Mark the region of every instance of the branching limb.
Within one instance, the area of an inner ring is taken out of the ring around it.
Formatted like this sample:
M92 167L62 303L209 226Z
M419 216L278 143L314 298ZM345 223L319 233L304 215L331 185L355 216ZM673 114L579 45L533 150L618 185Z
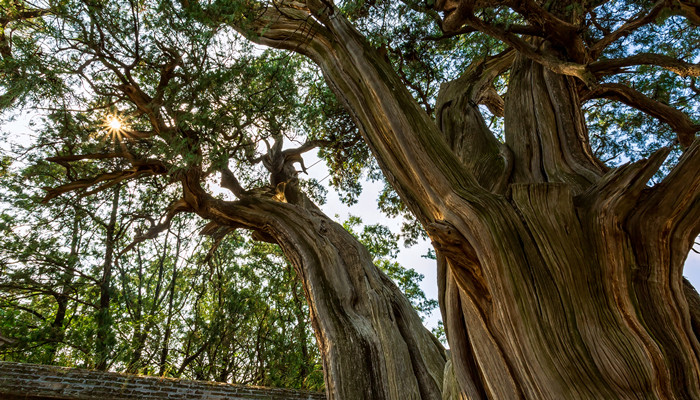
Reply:
M589 50L591 59L596 60L603 52L607 47L616 41L630 34L635 30L654 21L667 4L667 0L659 0L650 11L645 10L639 15L629 20L616 30L608 34L591 46Z
M587 100L597 98L605 98L621 102L646 113L669 125L677 134L679 142L685 147L689 146L693 141L697 132L700 131L700 124L694 124L688 115L668 105L648 97L642 93L632 88L622 84L614 83L602 84L586 90L582 94L582 100Z
M542 37L543 33L541 29L527 25L514 24L503 28L506 32L521 35ZM465 25L455 31L449 32L445 32L441 35L432 36L428 36L422 39L424 40L429 41L437 41L445 39L464 34L472 33L478 31L476 28ZM442 24L440 24L441 28Z
M240 198L245 194L245 190L240 183L233 173L228 167L218 169L221 174L221 186L231 191L236 197Z
M103 182L105 183L92 190L82 193L81 196L86 196L101 192L123 181L137 178L145 176L162 175L166 174L168 171L167 167L159 161L155 160L144 160L137 165L130 169L101 174L90 178L81 179L55 188L44 188L48 191L41 203L46 203L50 200L65 193L85 189Z
M597 76L602 76L611 75L623 72L627 72L626 68L641 65L652 65L660 67L675 73L682 77L695 77L700 76L700 63L696 64L689 63L669 56L659 54L647 53L641 53L629 57L617 59L603 60L591 63L589 67L590 72Z
M515 34L509 32L501 26L487 23L473 14L469 14L464 16L466 23L482 32L500 40L517 50L521 54L549 69L554 72L565 75L573 76L578 78L588 85L592 85L595 79L585 65L573 62L563 61L554 55L534 46Z
M231 233L238 228L234 226L222 226L217 223L213 221L207 224L200 232L201 235L206 235L211 237L214 241L208 251L203 261L205 263L209 262L222 242L229 233Z
M184 199L180 199L171 203L166 212L161 218L161 222L155 224L151 221L151 226L145 233L137 235L131 243L120 252L120 256L127 253L137 245L143 241L155 238L161 233L170 228L173 218L180 213L191 212L192 210Z

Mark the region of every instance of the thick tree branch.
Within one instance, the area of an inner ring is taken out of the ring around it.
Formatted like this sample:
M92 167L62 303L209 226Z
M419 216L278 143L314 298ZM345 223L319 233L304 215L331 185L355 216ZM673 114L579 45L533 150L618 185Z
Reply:
M527 25L514 24L503 28L505 31L510 33L522 35L543 37L543 33L541 29ZM445 32L441 35L432 36L428 36L422 39L424 40L429 41L437 41L445 39L464 34L472 33L478 31L476 28L465 25L455 31Z
M679 14L685 17L691 24L696 25L700 25L700 3L696 0L670 0L671 5L670 8Z
M685 147L689 146L695 138L696 133L700 131L700 124L694 124L688 115L668 105L655 100L632 88L622 84L614 83L603 84L598 85L590 89L586 89L582 94L582 101L598 98L605 98L621 102L646 113L669 125L677 134L679 142Z
M41 203L46 203L50 200L65 193L85 189L103 182L107 182L94 189L80 194L83 196L91 195L105 190L123 181L137 178L145 176L161 175L165 174L169 171L166 166L157 160L146 160L130 169L101 174L90 178L81 179L55 188L44 188L48 191Z
M513 62L516 52L510 49L500 54L472 64L460 78L441 85L436 106L436 119L439 127L453 150L477 179L482 186L496 192L503 192L512 166L511 154L505 145L501 144L486 126L478 108L478 104L485 104L497 114L503 115L503 100L493 88L493 80L510 67Z
M651 210L652 208L656 214L666 216L672 220L680 218L687 214L696 215L700 212L700 174L698 170L700 166L700 137L695 139L685 152L680 158L678 163L664 179L652 189L652 194L645 200ZM688 220L690 224L688 241L691 245L700 232L700 219Z
M665 147L660 149L648 158L626 164L608 172L604 177L577 198L580 204L596 204L595 209L603 211L614 210L619 216L624 217L635 205L643 190L647 188L647 184L666 159L671 151L671 147Z
M588 85L592 85L595 79L585 65L574 62L564 61L555 56L554 54L543 50L534 46L518 36L497 25L487 23L477 17L473 14L469 14L464 16L467 23L480 31L500 40L517 50L521 54L544 66L554 72L565 75L573 76L578 78Z
M245 190L240 183L233 173L228 167L218 169L221 174L221 186L231 191L236 197L240 198L245 194Z
M660 67L675 73L682 77L695 77L700 76L700 64L693 64L665 55L649 53L641 53L626 58L603 60L594 62L589 65L589 71L597 76L603 76L627 72L628 67L643 65L651 65Z

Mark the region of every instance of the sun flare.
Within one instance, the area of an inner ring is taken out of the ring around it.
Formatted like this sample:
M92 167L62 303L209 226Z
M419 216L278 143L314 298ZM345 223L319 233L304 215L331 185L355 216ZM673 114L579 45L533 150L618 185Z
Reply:
M105 122L105 126L110 133L115 133L120 132L124 130L124 123L121 118L115 115L111 115L106 118Z

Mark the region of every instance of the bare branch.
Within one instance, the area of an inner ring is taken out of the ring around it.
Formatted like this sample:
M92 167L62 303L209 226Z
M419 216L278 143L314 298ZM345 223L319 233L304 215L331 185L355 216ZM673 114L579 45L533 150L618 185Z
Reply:
M81 179L55 188L44 188L48 191L41 203L46 203L50 200L62 194L90 187L102 182L106 183L94 189L82 194L82 196L86 196L100 192L112 187L120 182L145 176L149 176L166 174L168 170L163 164L157 161L150 160L152 163L144 162L140 165L130 169L101 174L90 178Z
M470 14L465 16L466 22L480 31L500 40L517 50L520 53L556 73L577 77L589 86L593 84L595 80L594 76L590 73L585 65L561 60L552 54L542 51L518 36L497 25L487 23L474 15Z
M152 239L156 237L164 231L170 228L173 218L180 213L191 212L191 208L183 198L172 203L161 218L161 222L156 225L152 223L152 226L143 234L137 235L131 243L120 252L120 256L127 253L138 244L146 240Z
M285 157L289 157L295 155L299 155L319 147L330 146L336 142L329 140L318 139L316 140L311 140L307 141L297 148L289 149L282 151L282 155Z
M221 174L221 186L231 191L236 197L240 198L245 194L245 190L240 183L233 173L228 167L218 169Z
M614 83L603 84L598 85L591 89L585 90L582 96L582 100L598 98L605 98L621 102L646 113L669 125L677 134L679 142L685 147L689 146L693 141L697 132L700 131L700 125L696 124L684 113L668 105L655 100L632 88L622 84Z
M52 162L56 163L65 167L71 162L86 160L98 160L105 159L124 158L126 154L120 153L102 153L98 154L72 155L57 156L51 157L46 158L46 161Z

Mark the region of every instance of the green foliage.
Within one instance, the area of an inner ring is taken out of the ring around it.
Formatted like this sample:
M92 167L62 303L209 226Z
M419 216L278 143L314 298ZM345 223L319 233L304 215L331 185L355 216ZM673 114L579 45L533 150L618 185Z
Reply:
M217 244L196 234L199 229L189 218L179 218L165 235L153 241L139 243L132 252L120 254L115 261L110 286L111 304L108 310L99 308L105 246L104 209L111 199L92 196L85 200L67 199L39 207L30 187L15 180L27 178L20 173L30 170L37 181L47 183L47 178L34 167L21 171L13 169L1 181L4 209L0 216L0 333L18 341L0 350L0 357L5 360L94 368L97 363L98 330L106 330L109 368L122 371L259 385L320 390L323 386L323 376L303 293L295 274L275 246L256 244L241 236L233 236ZM158 186L151 187L124 188L119 209L118 231L134 234L128 227L139 224L139 217L152 208L159 209ZM118 254L133 239L122 235L116 244Z

